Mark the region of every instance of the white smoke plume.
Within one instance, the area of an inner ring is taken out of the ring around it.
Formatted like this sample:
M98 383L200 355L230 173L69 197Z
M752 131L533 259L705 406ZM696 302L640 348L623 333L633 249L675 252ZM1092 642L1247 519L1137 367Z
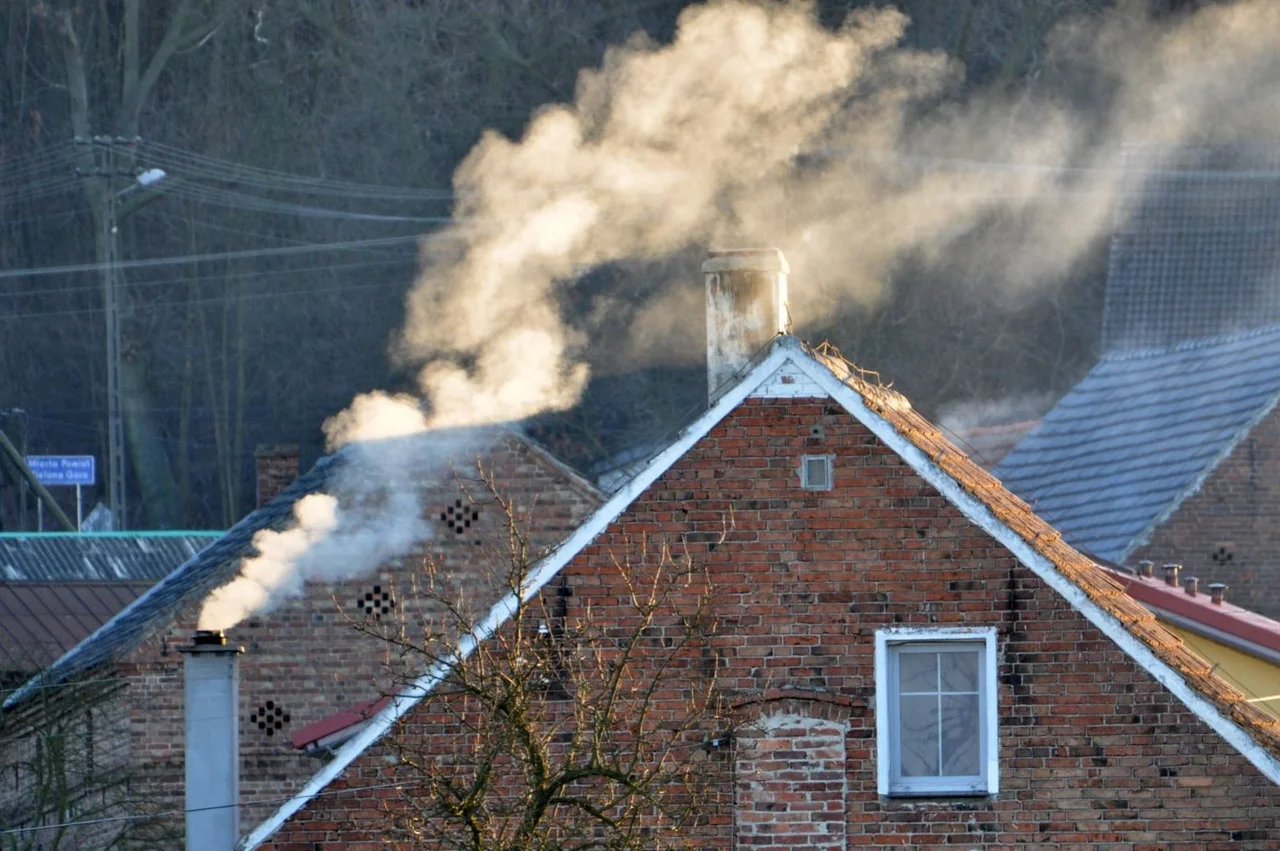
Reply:
M574 404L586 383L585 334L567 324L558 302L563 284L595 266L621 260L660 258L693 245L775 245L787 233L796 315L813 315L852 298L870 302L882 294L890 264L908 252L930 256L995 212L1026 215L1025 242L991 257L992 285L1027 288L1061 275L1111 222L1122 142L1173 142L1265 132L1277 125L1280 5L1262 0L1208 8L1161 28L1127 5L1099 22L1069 22L1050 36L1044 64L1088 68L1103 83L1081 109L1063 97L1041 98L1032 86L985 100L951 98L962 73L945 55L900 48L907 20L893 9L862 10L834 29L819 26L812 4L718 0L686 9L671 43L659 46L639 37L608 52L600 68L582 72L575 102L543 108L517 142L492 132L482 139L454 174L459 224L425 241L421 278L408 298L406 323L394 349L400 362L416 365L422 399L365 395L327 426L331 449L344 447L348 462L330 493L299 501L291 529L260 534L239 578L210 597L200 625L225 628L316 578L337 579L368 571L430 534L416 494L450 448L437 446L435 431L511 421ZM674 289L637 320L637 328L675 327L696 340L703 319L684 290ZM630 356L643 357L655 347L650 337L615 342ZM797 168L798 154L822 151L823 168ZM370 443L371 437L417 435L425 440Z

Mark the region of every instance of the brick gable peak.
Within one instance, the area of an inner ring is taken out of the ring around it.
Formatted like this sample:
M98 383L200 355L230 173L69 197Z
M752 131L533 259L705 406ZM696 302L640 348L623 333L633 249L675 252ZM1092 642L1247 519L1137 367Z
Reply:
M1216 675L1209 664L1189 650L1090 560L1063 542L1061 535L946 438L939 429L914 410L907 399L881 382L878 375L845 361L833 347L810 347L790 335L779 334L766 352L666 449L656 455L555 549L534 566L521 597L529 601L667 471L739 405L751 398L830 398L861 423L972 522L988 533L1274 782L1280 784L1280 722L1248 703L1244 695ZM240 851L250 851L262 844L422 700L447 676L447 665L437 664L386 703L295 796L245 838ZM463 659L507 621L518 605L514 595L499 600L473 632L458 643Z

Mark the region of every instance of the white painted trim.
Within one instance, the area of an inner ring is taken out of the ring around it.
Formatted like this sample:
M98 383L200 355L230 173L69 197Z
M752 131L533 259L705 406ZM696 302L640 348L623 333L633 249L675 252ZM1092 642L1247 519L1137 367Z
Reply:
M791 357L787 347L775 346L774 350L716 402L706 413L687 428L674 443L654 458L555 549L534 566L520 597L527 601L532 598L575 556L602 532L642 493L747 397L749 393ZM516 611L517 601L514 595L508 595L497 602L472 633L462 637L452 659L437 663L369 719L368 724L337 751L332 759L272 815L251 832L237 847L243 851L251 851L272 836L290 817L301 809L446 677L452 665L469 657L479 643L489 638Z
M889 670L890 666L889 651L892 646L913 643L935 643L951 641L984 642L984 661L980 688L983 699L983 722L986 795L996 795L999 787L999 700L996 627L940 627L936 628L902 627L876 630L874 658L876 694L875 712L878 795L885 796L894 794L891 788L891 743ZM936 795L966 794L939 790Z
M1057 567L997 517L988 506L964 488L929 458L927 454L866 405L860 394L842 382L824 365L809 356L795 361L805 371L854 417L860 421L973 522L999 542L1136 662L1244 756L1274 783L1280 784L1280 761L1195 689L1117 619L1087 596L1084 590L1058 571Z

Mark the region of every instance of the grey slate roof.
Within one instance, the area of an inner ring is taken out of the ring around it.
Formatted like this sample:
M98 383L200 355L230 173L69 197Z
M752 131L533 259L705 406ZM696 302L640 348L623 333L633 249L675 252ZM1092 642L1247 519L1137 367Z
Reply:
M322 489L332 473L341 465L341 456L329 456L322 459L277 497L248 515L204 549L184 563L68 653L8 697L0 708L9 709L26 699L36 687L67 681L108 661L140 643L157 625L176 615L187 602L204 595L233 578L239 566L240 557L249 553L253 536L259 530L280 525L290 516L294 503L303 496Z
M1129 146L1124 153L1124 175L1116 211L1103 320L1103 353L1142 349L1280 323L1280 147L1236 144L1204 147Z
M1266 328L1186 342L1162 348L1105 355L1087 376L1061 400L997 467L994 473L1077 548L1118 563L1145 541L1151 530L1195 490L1216 465L1276 403L1280 395L1280 324Z
M0 533L0 581L25 582L115 581L152 582L162 579L222 535L220 531L206 532L42 533Z

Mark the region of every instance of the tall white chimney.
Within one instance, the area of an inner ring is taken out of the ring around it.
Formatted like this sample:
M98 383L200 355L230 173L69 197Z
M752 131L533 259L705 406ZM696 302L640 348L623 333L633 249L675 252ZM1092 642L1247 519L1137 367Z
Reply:
M788 332L787 289L788 264L780 249L714 250L703 266L706 289L708 394L711 403L731 386L733 380L775 335Z
M239 795L239 656L244 649L228 645L222 631L198 631L191 646L181 648L184 655L186 833L186 851L231 851L239 840L240 828Z

